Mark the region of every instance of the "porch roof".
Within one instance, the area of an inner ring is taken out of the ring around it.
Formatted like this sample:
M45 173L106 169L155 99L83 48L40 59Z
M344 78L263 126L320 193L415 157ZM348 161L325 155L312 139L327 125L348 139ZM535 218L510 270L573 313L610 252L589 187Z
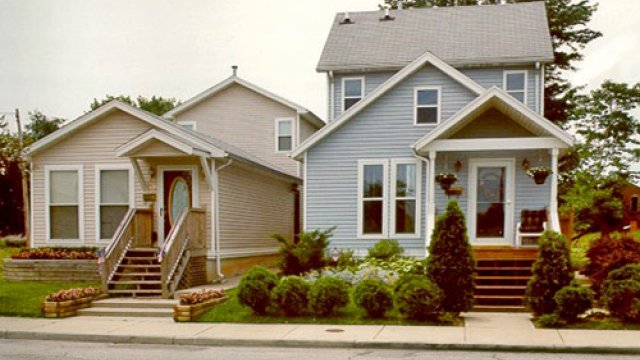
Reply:
M471 102L457 113L416 142L413 147L416 152L423 153L430 151L467 151L504 150L553 148L564 149L572 146L574 142L573 137L547 119L534 111L499 88L493 87ZM451 137L489 109L496 109L531 133L532 137L503 137L487 138L453 139Z
M144 157L167 156L174 156L178 155L187 156L214 157L209 151L199 148L194 144L184 139L154 129L150 129L134 138L116 149L116 155L119 157ZM165 145L160 147L152 145L159 143Z

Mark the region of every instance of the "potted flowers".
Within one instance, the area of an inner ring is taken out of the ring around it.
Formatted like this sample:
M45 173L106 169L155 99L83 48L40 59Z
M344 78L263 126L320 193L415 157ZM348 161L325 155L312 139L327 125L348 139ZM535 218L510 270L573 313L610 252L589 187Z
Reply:
M441 173L437 175L436 175L435 179L440 185L443 190L446 191L458 180L456 175L452 173Z
M542 166L538 167L533 167L528 170L527 169L527 174L534 179L535 183L539 185L544 184L546 180L547 177L551 174L551 170L549 168Z

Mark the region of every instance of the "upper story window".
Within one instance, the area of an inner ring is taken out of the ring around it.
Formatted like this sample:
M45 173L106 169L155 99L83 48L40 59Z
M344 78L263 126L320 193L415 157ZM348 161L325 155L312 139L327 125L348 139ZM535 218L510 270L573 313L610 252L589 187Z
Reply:
M343 96L343 111L345 111L355 104L364 97L364 77L358 78L343 78L342 82Z
M415 88L415 114L414 125L425 125L436 124L439 122L440 114L440 89L435 87Z
M178 124L183 127L190 130L196 131L197 129L197 125L196 121L179 121Z
M276 119L276 151L278 152L291 151L293 146L293 119L287 118L282 119Z
M526 98L526 94L527 72L518 70L519 71L504 71L504 89L512 96L518 100L524 103Z

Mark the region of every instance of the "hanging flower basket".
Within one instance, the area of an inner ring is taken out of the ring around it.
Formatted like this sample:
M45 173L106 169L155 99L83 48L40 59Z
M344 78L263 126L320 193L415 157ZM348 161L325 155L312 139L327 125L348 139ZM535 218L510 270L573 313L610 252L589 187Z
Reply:
M445 191L446 195L449 196L460 196L463 192L463 188L459 186L450 186L450 188Z
M551 170L549 168L545 167L532 167L527 171L527 175L528 175L533 178L536 184L541 185L545 183L547 177L551 174Z
M452 173L441 173L437 175L436 175L435 179L440 185L443 190L446 191L458 180L456 175Z

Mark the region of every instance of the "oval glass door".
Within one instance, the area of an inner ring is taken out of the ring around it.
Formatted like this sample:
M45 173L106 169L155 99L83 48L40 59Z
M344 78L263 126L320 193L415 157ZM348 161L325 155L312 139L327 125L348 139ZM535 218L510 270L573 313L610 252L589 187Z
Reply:
M171 186L169 196L169 223L173 226L178 219L182 213L189 205L189 191L187 181L181 176L175 178Z
M159 214L161 223L163 223L161 242L164 241L184 210L192 206L192 172L188 170L164 170L162 173L163 194L162 209Z

